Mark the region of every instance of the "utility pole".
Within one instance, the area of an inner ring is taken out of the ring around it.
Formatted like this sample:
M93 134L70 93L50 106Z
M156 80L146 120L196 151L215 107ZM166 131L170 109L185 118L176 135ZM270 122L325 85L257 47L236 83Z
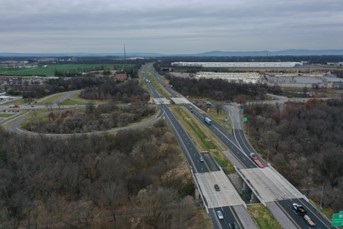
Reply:
M322 185L321 195L320 204L320 209L322 209L323 193L324 193L324 185Z
M124 61L126 61L126 53L125 42L124 45Z

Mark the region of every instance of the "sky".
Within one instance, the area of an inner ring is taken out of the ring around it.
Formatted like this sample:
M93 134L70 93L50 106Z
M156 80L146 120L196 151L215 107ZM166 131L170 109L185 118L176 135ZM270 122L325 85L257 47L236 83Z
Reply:
M10 0L3 0L0 5L0 52L35 53L73 53L77 52L96 53L122 53L124 44L128 53L136 52L172 54L189 54L216 50L223 51L253 51L268 50L273 51L287 49L343 49L343 0L337 0Z

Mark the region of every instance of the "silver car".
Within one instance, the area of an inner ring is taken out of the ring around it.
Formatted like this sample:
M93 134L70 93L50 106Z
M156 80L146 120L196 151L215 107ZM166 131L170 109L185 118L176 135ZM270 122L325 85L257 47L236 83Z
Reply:
M221 219L225 219L224 218L222 211L218 210L216 212L218 219L223 220Z

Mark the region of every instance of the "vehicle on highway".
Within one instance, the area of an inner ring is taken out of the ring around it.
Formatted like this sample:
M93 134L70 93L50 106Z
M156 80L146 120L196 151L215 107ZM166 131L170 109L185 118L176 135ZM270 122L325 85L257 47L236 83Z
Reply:
M220 188L218 184L214 184L214 188L216 191L220 191Z
M256 163L258 167L262 168L266 167L264 165L255 154L256 153L251 153L250 156L255 163L255 165Z
M221 210L217 210L216 212L218 219L223 220L224 218L223 214Z
M303 206L299 204L295 203L293 203L293 208L297 214L303 217L306 222L309 226L314 227L315 225L315 224L310 217L306 214L307 212Z
M205 116L204 121L207 125L211 125L212 124L212 120L208 117L206 117Z
M19 108L21 107L17 104L13 105L9 105L9 108Z
M200 162L204 162L204 160L202 156L200 156L199 159Z
M232 223L231 224L231 228L234 229L240 229L239 225L235 222L234 222Z

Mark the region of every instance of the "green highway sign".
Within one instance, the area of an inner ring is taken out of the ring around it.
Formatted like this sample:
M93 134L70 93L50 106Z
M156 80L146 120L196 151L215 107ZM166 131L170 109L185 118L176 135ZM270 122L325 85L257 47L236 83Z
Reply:
M332 219L332 226L343 226L343 211L341 211L338 213L333 214Z
M247 123L248 122L248 118L247 117L243 117L242 121L244 122L242 123Z

